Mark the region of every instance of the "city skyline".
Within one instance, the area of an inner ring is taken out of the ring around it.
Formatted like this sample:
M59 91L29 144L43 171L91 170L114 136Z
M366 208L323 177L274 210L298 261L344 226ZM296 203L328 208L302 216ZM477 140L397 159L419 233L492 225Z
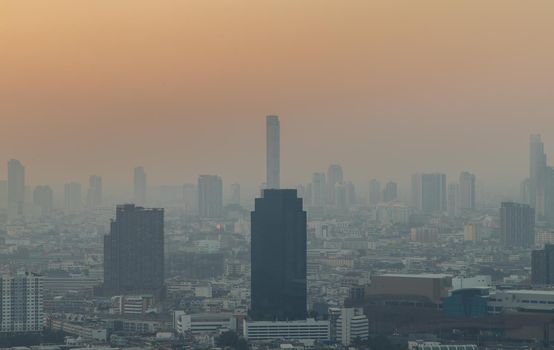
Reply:
M204 2L169 3L164 6L145 1L77 5L69 1L55 1L59 5L35 4L37 11L31 12L16 2L1 3L3 30L0 34L4 54L0 59L0 112L5 126L0 131L0 159L18 158L29 168L29 183L61 183L77 179L84 183L89 174L102 174L107 183L121 185L128 181L128 169L139 164L150 170L152 183L190 183L201 173L216 173L232 182L259 184L265 177L263 147L264 134L258 118L273 112L282 118L282 183L288 186L308 180L311 173L339 161L356 184L368 178L389 178L400 183L405 173L439 171L453 176L463 169L476 173L484 183L511 185L522 179L528 162L524 147L527 135L541 131L550 155L554 152L554 131L552 117L552 80L550 40L554 31L551 3L539 1L543 6L527 6L516 1L460 2L451 7L439 1L427 1L421 6L405 1L400 7L381 2L351 1L348 6L329 1L294 3L276 2L265 5L241 2L218 6ZM202 149L203 157L196 157L196 149ZM245 131L248 137L232 137Z

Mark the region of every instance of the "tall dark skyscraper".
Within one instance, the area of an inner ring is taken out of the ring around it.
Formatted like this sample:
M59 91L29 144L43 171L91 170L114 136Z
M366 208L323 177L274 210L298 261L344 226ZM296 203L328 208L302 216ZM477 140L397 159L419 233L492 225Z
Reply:
M8 177L7 181L8 189L8 215L11 217L17 217L23 215L24 206L25 188L25 169L19 160L11 159L8 163Z
M135 204L140 205L144 205L146 201L147 183L147 176L143 167L139 166L134 169L134 200Z
M300 320L306 318L307 307L306 259L307 249L307 220L306 213L302 207L302 200L297 197L296 190L270 190L263 191L263 198L255 199L255 211L251 213L251 317L255 320Z
M104 292L109 295L148 292L158 294L163 290L164 280L164 209L149 209L135 206L131 204L117 206L115 220L111 221L110 233L104 237Z
M200 218L220 218L223 214L223 186L221 177L214 175L200 175L198 179L198 205Z
M546 244L543 250L534 250L532 253L532 260L531 264L532 268L531 277L531 283L534 285L554 285L554 244Z
M87 195L87 205L91 208L95 208L101 206L103 198L103 193L102 176L92 175L89 179L89 187Z
M280 124L278 116L272 115L266 116L266 177L267 175L266 184L268 189L280 189Z
M534 245L535 233L535 210L528 205L524 204L508 202L502 202L500 211L501 237L503 245L509 247L531 247Z

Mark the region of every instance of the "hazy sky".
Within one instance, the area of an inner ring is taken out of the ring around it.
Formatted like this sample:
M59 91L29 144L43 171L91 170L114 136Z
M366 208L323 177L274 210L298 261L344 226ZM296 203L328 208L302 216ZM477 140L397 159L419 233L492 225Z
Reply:
M287 185L308 181L313 171L326 169L331 161L340 161L348 178L361 183L372 177L407 182L412 171L441 171L457 175L460 170L471 170L484 182L516 183L528 173L528 133L541 132L548 152L554 154L554 2L550 0L376 1L281 0L277 1L194 1L88 0L46 1L2 0L0 4L0 178L5 178L7 159L18 158L26 165L29 183L62 183L73 179L84 183L91 173L103 175L105 183L122 184L131 182L133 166L144 165L152 183L180 183L194 181L199 173L221 174L227 184L235 181L256 186L265 179L265 114L278 114L282 122L282 182Z

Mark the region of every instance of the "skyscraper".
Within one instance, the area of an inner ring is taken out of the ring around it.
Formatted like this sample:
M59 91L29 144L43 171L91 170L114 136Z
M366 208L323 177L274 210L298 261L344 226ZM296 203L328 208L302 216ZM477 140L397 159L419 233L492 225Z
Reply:
M397 200L398 199L398 195L397 184L394 182L390 181L385 185L385 189L383 191L383 200L385 203Z
M134 200L135 204L140 205L144 205L146 201L147 183L147 176L143 167L139 166L134 169Z
M76 182L72 182L64 185L64 189L65 209L68 210L80 210L82 206L82 191L81 184Z
M190 215L194 215L198 214L198 196L197 189L195 184L189 184L183 184L183 198L184 208L185 214Z
M315 172L312 176L312 184L311 188L312 196L312 206L317 207L324 207L326 200L326 183L325 174L322 172Z
M267 188L272 189L280 189L280 124L278 116L274 115L270 115L266 117L266 171L267 181L266 179Z
M531 283L534 285L554 285L554 244L546 244L544 249L532 251L531 268L532 266L531 277Z
M535 233L535 211L530 205L508 202L503 202L501 205L500 214L501 236L503 245L509 247L532 247L534 243Z
M301 320L306 318L307 310L306 256L307 252L307 224L306 213L302 207L302 200L298 198L295 190L264 190L263 198L255 199L255 211L251 213L251 316L254 321Z
M87 205L91 208L95 208L101 206L102 202L103 195L102 176L91 175L89 179L89 187L87 195Z
M336 205L335 194L335 190L336 184L343 181L343 171L340 165L335 163L330 165L327 172L327 198L328 204L332 205Z
M8 163L8 215L11 217L17 217L23 215L25 192L25 169L21 162L12 158Z
M535 134L530 136L530 190L530 200L531 206L535 208L537 214L540 218L544 213L544 173L546 166L546 155L544 151L544 145L539 134Z
M115 220L111 220L110 233L104 237L104 292L109 295L147 292L158 294L162 292L164 283L164 209L150 209L138 207L133 204L117 205Z
M41 215L45 215L51 212L53 208L53 193L52 189L48 186L36 186L33 192L33 204L38 207L39 207L41 211Z
M240 204L240 184L236 183L232 184L231 185L231 190L230 203L233 204Z
M425 213L437 213L446 211L447 207L446 178L446 174L434 173L429 174L416 174L412 175L412 201L415 207Z
M460 209L463 211L470 211L475 210L475 175L468 172L463 172L460 174L459 181L460 205Z
M375 179L371 179L369 183L369 204L372 208L373 207L377 206L381 201L381 196L382 194L381 189L381 185L379 181Z
M223 214L223 186L221 177L214 175L200 175L198 179L198 205L200 218L220 218Z

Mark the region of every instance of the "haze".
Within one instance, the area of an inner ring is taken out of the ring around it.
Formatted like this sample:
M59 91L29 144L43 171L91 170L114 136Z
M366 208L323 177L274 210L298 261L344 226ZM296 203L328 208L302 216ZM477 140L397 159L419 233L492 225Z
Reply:
M265 114L278 114L281 120L283 185L289 186L308 181L313 171L324 170L333 161L342 163L346 177L361 184L374 177L408 183L410 173L421 171L440 171L455 176L463 169L476 173L482 182L516 187L528 173L528 134L541 132L549 154L554 152L554 72L553 68L554 3L550 1L274 1L127 1L1 1L0 11L0 159L18 158L26 165L29 183L59 184L75 180L85 183L90 174L102 174L107 185L130 185L133 166L144 165L153 184L195 182L198 173L220 174L228 184L236 181L256 187L265 178ZM5 161L1 161L0 173L5 174Z

